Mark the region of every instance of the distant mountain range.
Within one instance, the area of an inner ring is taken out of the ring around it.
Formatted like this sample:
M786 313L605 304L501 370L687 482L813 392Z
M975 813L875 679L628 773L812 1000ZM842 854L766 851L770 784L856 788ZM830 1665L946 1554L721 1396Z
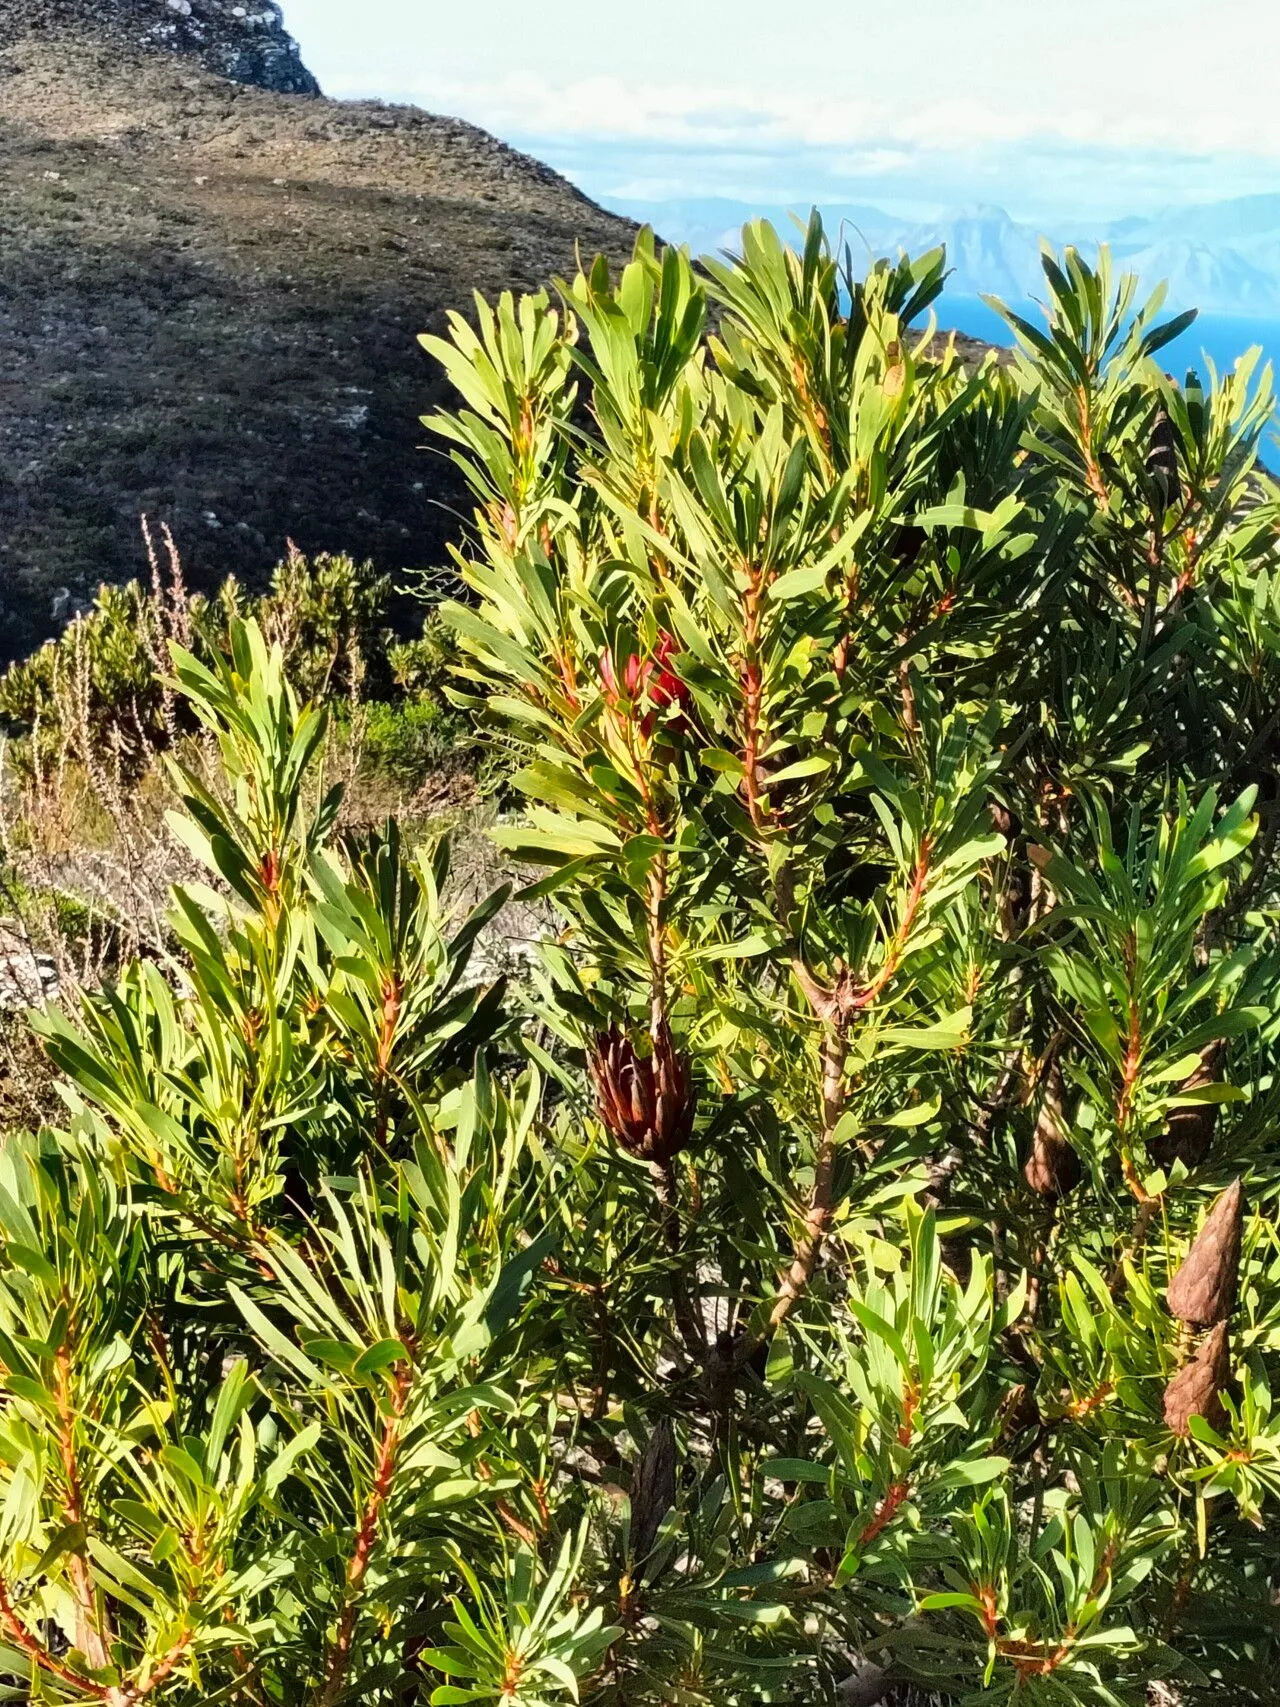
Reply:
M1060 247L1071 242L1087 253L1107 241L1118 263L1138 273L1148 288L1167 280L1172 307L1196 306L1210 313L1280 319L1280 193L1161 210L1149 216L1133 216L1086 230L1044 229L1012 219L1001 207L982 205L933 221L908 221L869 205L828 203L822 210L832 232L841 228L857 259L906 249L914 254L943 241L952 273L947 290L963 297L990 293L1014 303L1043 293L1038 249L1043 235ZM792 208L749 205L721 198L667 201L616 200L614 210L653 225L666 239L689 243L697 253L736 247L741 224L749 218L768 216L783 232L793 231Z

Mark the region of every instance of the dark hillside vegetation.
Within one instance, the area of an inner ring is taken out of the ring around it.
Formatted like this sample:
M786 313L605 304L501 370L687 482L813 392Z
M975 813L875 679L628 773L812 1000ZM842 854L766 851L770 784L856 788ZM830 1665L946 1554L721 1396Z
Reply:
M146 571L137 533L139 512L173 525L193 585L206 591L229 572L258 587L290 537L306 552L350 551L390 574L440 560L461 492L442 458L420 456L422 403L443 401L441 382L414 344L476 289L530 288L573 265L576 244L623 254L633 228L605 214L553 173L463 122L374 103L346 103L231 80L224 71L297 86L299 65L278 27L248 32L220 0L197 0L189 13L154 0L0 0L0 658L16 657L59 626L99 587Z

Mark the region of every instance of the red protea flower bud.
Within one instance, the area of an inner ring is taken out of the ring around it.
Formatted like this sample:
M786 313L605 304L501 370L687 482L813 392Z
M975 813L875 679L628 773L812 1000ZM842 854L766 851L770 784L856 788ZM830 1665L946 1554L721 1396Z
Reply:
M663 707L673 704L683 704L688 696L688 687L669 666L669 660L678 653L680 649L674 637L664 629L660 634L654 656L655 674L649 686L649 696L656 705Z
M599 667L606 700L611 705L615 705L621 696L612 653L609 648L603 648L599 655Z
M630 1039L614 1027L599 1036L588 1064L600 1118L612 1135L631 1156L665 1167L691 1141L695 1105L688 1059L674 1047L666 1022L658 1028L650 1055L640 1057Z
M1189 1171L1199 1166L1208 1154L1216 1129L1219 1106L1215 1103L1197 1103L1171 1109L1164 1131L1149 1142L1150 1153L1159 1166L1167 1170L1179 1159ZM1206 1046L1200 1053L1200 1063L1183 1085L1183 1090L1188 1092L1215 1083L1226 1053L1226 1043L1217 1041Z
M689 686L670 666L670 660L682 650L675 637L665 630L660 632L654 656L652 673L646 685L649 702L658 709L669 713L664 722L665 729L672 735L679 736L687 735L692 729L688 713L691 697ZM676 715L669 715L673 707Z
M1241 1181L1237 1180L1220 1196L1167 1289L1166 1298L1170 1312L1179 1319L1203 1327L1226 1321L1235 1305L1241 1247L1244 1203Z
M660 713L675 707L678 714L664 719L664 727L672 734L687 732L690 726L684 712L690 698L688 686L670 666L670 660L680 649L674 636L662 629L652 658L644 658L634 653L628 655L621 668L621 681L613 653L607 647L600 652L599 667L606 702L616 712L625 701L643 703L649 707L638 720L640 729L646 740L653 734Z
M1194 1358L1169 1381L1164 1392L1164 1415L1166 1423L1173 1432L1184 1437L1190 1433L1189 1423L1192 1416L1200 1416L1214 1428L1219 1430L1226 1418L1220 1395L1231 1385L1231 1369L1228 1332L1226 1322L1219 1322L1204 1338Z
M1067 1140L1064 1104L1064 1079L1060 1068L1055 1061L1048 1073L1044 1097L1033 1134L1031 1150L1024 1168L1024 1177L1032 1189L1044 1197L1055 1200L1071 1191L1079 1184L1083 1171L1079 1156Z

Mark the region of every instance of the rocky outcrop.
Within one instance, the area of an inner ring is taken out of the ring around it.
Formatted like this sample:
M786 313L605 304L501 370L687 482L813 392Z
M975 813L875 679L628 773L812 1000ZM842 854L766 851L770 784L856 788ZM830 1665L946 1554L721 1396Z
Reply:
M56 999L59 992L59 978L55 962L51 957L36 950L28 937L14 921L0 920L0 1013L19 1011Z
M194 57L207 70L240 83L254 85L280 93L319 95L319 84L302 62L298 45L285 29L280 6L271 0L113 0L0 0L0 41L43 33L53 39L70 31L92 30L105 37L116 36L125 50L136 47L148 52L180 52Z

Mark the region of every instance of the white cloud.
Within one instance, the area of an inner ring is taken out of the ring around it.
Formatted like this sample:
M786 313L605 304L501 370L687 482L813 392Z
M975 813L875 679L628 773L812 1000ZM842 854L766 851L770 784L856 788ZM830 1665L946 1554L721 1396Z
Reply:
M1108 207L1120 196L1197 200L1273 187L1280 158L1280 108L1271 88L1280 55L1280 7L1272 0L1073 0L1070 10L1038 0L785 0L645 0L640 28L634 9L600 7L597 0L554 0L550 9L515 0L448 8L418 0L363 0L354 24L349 0L286 0L286 17L329 93L406 100L472 120L553 162L598 195L611 185L665 185L671 193L817 198L837 188L941 200L984 199L1028 209L1051 202Z
M1055 99L1052 87L1029 91L1024 102L997 100L972 92L910 102L897 88L884 95L866 94L855 83L850 94L824 96L735 83L635 81L611 73L561 82L537 71L479 79L442 75L394 82L387 95L464 115L503 135L658 143L671 146L777 150L811 147L875 150L875 170L890 170L909 159L904 150L915 148L963 149L1040 140L1115 150L1173 148L1184 154L1242 153L1280 158L1280 104L1172 99L1123 105Z
M917 155L910 150L873 147L832 156L827 163L828 173L834 180L894 174L910 170L917 162Z

